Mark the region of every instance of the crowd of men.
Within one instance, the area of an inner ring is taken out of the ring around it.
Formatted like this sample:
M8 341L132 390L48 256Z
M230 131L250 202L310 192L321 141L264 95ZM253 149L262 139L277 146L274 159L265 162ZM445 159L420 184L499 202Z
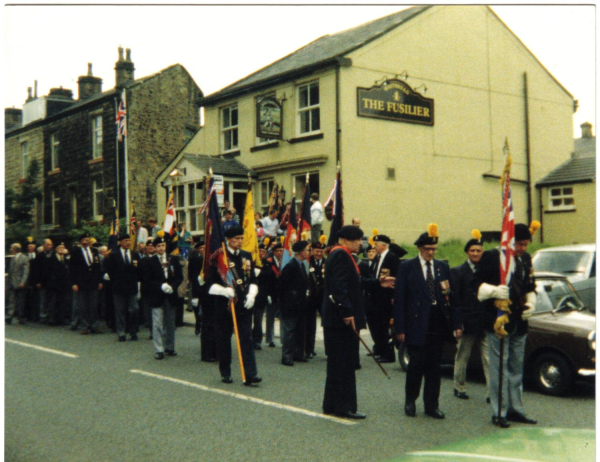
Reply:
M204 262L204 242L195 237L187 260L175 254L172 239L149 220L147 240L131 251L131 235L120 235L117 249L107 253L106 246L94 246L88 233L81 234L78 244L68 251L62 243L54 249L51 239L45 239L39 249L34 241L27 243L25 252L19 243L12 244L7 287L6 324L18 317L19 323L34 322L69 326L83 335L102 334L98 323L102 317L119 342L136 341L142 324L149 326L156 360L175 355L175 328L182 323L185 298L196 316L196 335L200 335L201 361L218 363L222 383L232 384L232 339L239 343L243 383L249 387L260 383L255 353L265 345L275 348L275 318L280 318L281 364L288 367L314 359L318 314L323 328L328 370L322 412L352 419L366 418L357 408L355 371L361 368L359 350L360 331L368 327L373 343L372 357L379 363L395 363L395 349L403 343L410 357L405 385L405 414L414 418L423 382L424 414L440 420L445 417L439 406L442 349L444 342L457 343L453 395L466 400L466 368L473 346L478 345L482 355L493 424L506 429L511 421L533 424L537 422L525 415L522 398L523 361L528 319L535 309L535 289L530 256L525 252L532 236L527 225L515 225L517 270L509 286L499 284L499 250L484 251L481 236L474 237L465 245L466 262L454 269L434 257L438 244L437 227L433 225L415 241L419 256L402 261L407 252L384 235L376 234L367 242L357 218L337 231L337 245L326 246L321 230L291 245L291 257L284 265L284 251L277 213L261 221L266 232L259 245L260 267L251 254L241 249L244 231L235 221L223 228L226 245ZM493 328L498 312L493 300L510 299L511 307L504 341L500 342ZM316 218L324 212L317 196L312 197Z

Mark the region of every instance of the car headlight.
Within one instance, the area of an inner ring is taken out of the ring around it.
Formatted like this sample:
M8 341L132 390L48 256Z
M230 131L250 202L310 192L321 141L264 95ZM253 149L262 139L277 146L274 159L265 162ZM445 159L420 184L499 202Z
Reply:
M594 330L590 332L587 337L589 346L594 352L595 350L596 343L595 340L595 330Z

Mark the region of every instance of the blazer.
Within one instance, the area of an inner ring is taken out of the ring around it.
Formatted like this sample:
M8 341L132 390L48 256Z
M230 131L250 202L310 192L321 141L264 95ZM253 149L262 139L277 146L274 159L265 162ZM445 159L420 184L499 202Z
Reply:
M59 259L59 257L54 251L53 254L46 263L45 268L48 272L46 289L51 291L64 293L71 290L71 286L69 267L70 258L63 256L62 263Z
M201 294L201 287L198 278L202 270L203 265L204 261L204 256L196 253L189 257L188 264L188 278L190 282L191 292L192 298L200 298Z
M236 316L243 316L247 313L250 315L253 311L244 308L245 297L251 284L257 284L254 262L250 253L246 251L240 250L236 256L227 249L227 255L228 263L234 265L235 273L241 282L241 285L236 284L236 303L235 308L236 312ZM209 276L206 286L208 292L213 284L217 284L226 287L234 283L223 280L217 267L218 262L224 257L219 253L214 253L211 257ZM229 300L221 296L213 296L216 310L229 310ZM233 280L233 272L230 268L227 272L228 279Z
M30 259L23 253L19 252L11 259L9 268L8 269L8 289L18 290L21 284L26 284L28 280L30 268Z
M142 277L146 299L149 306L153 308L162 308L167 300L172 304L177 302L178 297L177 290L183 279L183 273L181 263L178 257L167 256L167 277L165 275L160 258L158 254L147 258L143 265L144 272ZM172 294L165 294L162 290L162 285L166 283L174 289Z
M88 247L92 254L92 264L89 266L83 253L83 248L77 247L71 252L70 267L71 281L72 285L77 285L81 289L88 290L97 289L99 284L103 283L102 274L102 266L99 257L98 250L92 247Z
M429 324L431 301L427 285L421 266L419 256L401 263L396 277L394 299L394 329L396 334L406 334L405 344L424 347ZM442 311L445 322L444 338L448 341L454 342L453 330L462 329L462 324L459 307L456 303L454 290L455 284L449 266L445 263L438 260L433 260L434 264L433 272L435 288L436 302ZM440 286L441 282L448 282L450 290L447 300Z
M372 301L372 308L377 311L384 310L389 312L390 318L392 315L392 300L394 297L394 289L390 288L383 288L379 285L374 285L370 290ZM393 276L397 274L400 263L399 258L389 249L383 260L379 277L383 275ZM377 255L374 260L372 271L374 276L377 277L377 270L381 255Z
M112 282L112 287L113 293L120 295L135 295L138 291L138 283L140 280L139 273L140 255L135 251L128 250L131 261L128 265L125 261L120 247L109 254L106 266L106 270Z
M306 312L307 308L307 293L309 285L308 281L308 277L303 263L299 262L297 258L293 257L284 267L278 280L279 298L281 302L280 308L282 316L291 317L300 315Z
M468 262L464 263L451 269L452 275L455 283L454 290L456 298L456 302L460 308L462 319L464 324L465 334L477 334L482 331L481 318L482 307L477 297L477 292L473 289L472 284L474 276L474 272Z
M319 266L311 255L309 261L309 272L308 276L309 292L309 303L318 303L320 308L324 293L324 280L326 260L322 258Z

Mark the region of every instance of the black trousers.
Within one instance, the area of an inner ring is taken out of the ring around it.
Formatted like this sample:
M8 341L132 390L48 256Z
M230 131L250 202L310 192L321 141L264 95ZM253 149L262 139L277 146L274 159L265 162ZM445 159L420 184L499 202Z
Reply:
M306 354L314 353L315 349L315 344L317 324L317 312L319 311L323 301L322 297L317 298L309 298L307 303L306 326L306 339L305 343L306 347Z
M260 345L262 343L263 335L263 329L262 324L265 308L267 304L267 300L266 297L260 297L259 295L253 308L253 327L252 332L253 342Z
M64 291L46 291L46 297L45 302L47 306L46 310L47 310L50 324L62 324L70 313L70 296L69 289L65 289Z
M428 333L426 339L425 346L418 346L408 345L406 346L410 359L407 372L405 388L406 401L415 401L419 396L422 382L424 377L424 393L423 398L425 406L425 410L433 411L439 407L439 399L441 380L441 363L443 343L443 339L442 335Z
M306 313L302 313L293 316L281 314L280 322L282 347L282 360L303 360L306 356L306 347L305 343L306 337Z
M327 373L323 406L324 413L344 414L357 411L357 401L355 371L356 363L356 337L350 328L338 329L324 327L324 334L325 346L327 353Z
M217 345L219 361L219 369L222 376L231 376L232 347L232 337L234 334L234 329L232 313L225 307L218 306L216 316ZM252 340L252 312L245 309L240 302L235 309L241 349L246 379L257 376L257 371L254 350ZM237 344L235 347L237 352Z
M216 333L215 314L215 305L213 297L202 297L200 302L202 306L202 325L200 335L201 361L213 362L217 357Z
M374 303L366 314L367 314L367 321L370 333L374 343L373 353L388 359L395 360L394 347L392 343L390 343L389 326L392 315L391 310L391 304L388 306L378 306Z

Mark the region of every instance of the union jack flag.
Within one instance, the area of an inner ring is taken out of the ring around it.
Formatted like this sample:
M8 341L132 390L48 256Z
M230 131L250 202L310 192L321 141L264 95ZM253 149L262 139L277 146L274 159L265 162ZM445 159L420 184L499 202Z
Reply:
M512 275L515 269L515 224L510 185L510 175L507 171L503 194L503 212L502 233L500 247L500 284L507 285L511 282Z
M116 126L118 137L118 141L122 141L124 136L127 137L126 116L126 108L125 91L123 91L120 102L118 108L116 120Z

